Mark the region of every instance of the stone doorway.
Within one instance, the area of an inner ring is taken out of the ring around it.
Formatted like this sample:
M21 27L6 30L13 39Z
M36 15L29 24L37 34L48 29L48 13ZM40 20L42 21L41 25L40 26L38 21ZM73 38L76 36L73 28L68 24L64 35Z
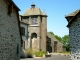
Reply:
M38 46L37 34L36 33L32 33L31 36L31 47L33 51L37 50Z
M54 41L54 52L57 52L57 41Z

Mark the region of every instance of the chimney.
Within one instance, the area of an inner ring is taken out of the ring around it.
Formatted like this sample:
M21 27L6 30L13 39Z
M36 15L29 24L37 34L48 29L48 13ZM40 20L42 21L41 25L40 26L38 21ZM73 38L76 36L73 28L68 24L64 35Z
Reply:
M33 4L32 3L31 8L35 8L35 4Z

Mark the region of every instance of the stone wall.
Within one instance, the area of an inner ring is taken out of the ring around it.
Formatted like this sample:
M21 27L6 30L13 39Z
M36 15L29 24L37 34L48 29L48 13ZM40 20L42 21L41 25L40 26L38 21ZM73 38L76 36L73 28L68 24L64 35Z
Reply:
M78 60L79 59L80 60L80 15L79 18L77 18L75 22L73 22L69 28L69 32L70 40L70 45L71 55L71 59L74 60Z
M12 11L11 15L12 16L8 15L8 5L2 0L0 0L0 60L20 60L20 34L19 30L17 17L17 13L15 9L13 9L13 13Z
M49 43L49 42L46 43L48 44L51 46L48 47L47 45L47 51L48 51L51 52L64 52L64 48L63 47L64 45L60 42L52 35L49 33L47 33L47 41L49 41L51 40L50 44ZM56 47L54 43L54 42L57 42ZM56 51L53 50L56 48ZM51 47L51 51L50 51L50 47Z
M47 30L46 32L47 28L46 25L47 27L47 22L46 24L47 20L47 17L43 16L42 18L41 27L41 47L42 51L46 51L46 42Z

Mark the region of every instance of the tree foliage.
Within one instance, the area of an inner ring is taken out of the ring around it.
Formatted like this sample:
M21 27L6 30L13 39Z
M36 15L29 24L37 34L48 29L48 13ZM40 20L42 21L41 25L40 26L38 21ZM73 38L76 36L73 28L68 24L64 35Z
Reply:
M54 33L52 32L48 32L52 35L54 35Z
M54 37L62 43L62 38L60 36L54 35Z

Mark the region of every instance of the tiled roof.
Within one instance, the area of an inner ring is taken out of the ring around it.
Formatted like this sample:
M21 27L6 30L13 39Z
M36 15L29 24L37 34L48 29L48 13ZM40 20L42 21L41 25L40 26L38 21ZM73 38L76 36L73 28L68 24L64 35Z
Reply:
M75 11L64 17L69 21L67 27L71 26L69 25L71 24L73 24L71 23L77 19L74 20L74 19L80 11L80 9L79 9ZM71 19L68 19L68 17L71 17Z
M22 20L23 21L19 21L22 23L28 25L29 23Z
M64 17L75 16L80 10L80 9L77 10L71 13Z
M27 9L25 13L24 12L23 16L35 15L42 15L42 13L40 9L41 8L31 8Z
M32 8L32 7L28 9L27 9L25 13L22 15L25 16L36 15L46 15L46 13L42 13L40 9L41 8L36 7ZM35 6L35 5L34 4L34 6Z

